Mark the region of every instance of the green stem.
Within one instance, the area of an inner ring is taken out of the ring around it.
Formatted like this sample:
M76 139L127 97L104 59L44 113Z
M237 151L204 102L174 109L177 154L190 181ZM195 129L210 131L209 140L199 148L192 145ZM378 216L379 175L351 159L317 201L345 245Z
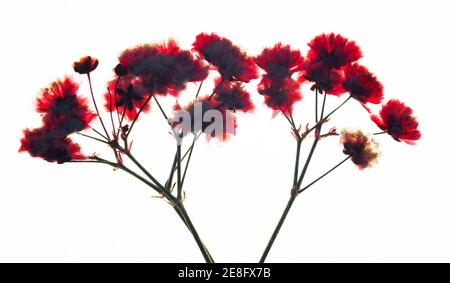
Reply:
M110 138L100 114L94 95L93 90L90 73L87 73L88 80L90 89L90 91L94 106L98 117L100 121L105 133L108 140L109 142L110 140Z
M176 210L178 209L183 216L186 222L185 223L188 228L191 232L202 254L204 258L207 263L214 263L214 261L211 255L206 247L202 241L191 220L185 209L183 204L180 201L175 207L175 211Z
M177 199L180 201L182 198L182 188L181 173L182 169L181 162L181 144L177 144L177 163L178 167L177 172Z
M276 238L279 233L292 206L297 196L297 194L293 193L290 198L277 225L267 245L259 262L260 263L264 263L271 249Z
M350 95L347 99L332 111L324 117L315 125L307 131L301 135L303 136L304 137L305 137L314 130L320 125L321 125L333 114L349 101L352 97Z
M189 167L192 155L196 140L194 136L194 138L192 144L190 148L188 157L185 168L181 182L182 187L184 184L185 179L188 168ZM181 163L182 159L181 161L180 159L180 165Z
M209 101L213 98L217 91L225 81L222 77L221 80L219 83L214 89L212 93L208 98L208 102Z
M277 237L294 202L299 193L298 194L298 189L301 185L305 176L311 160L318 143L320 139L320 133L322 125L319 121L317 128L317 134L306 161L298 181L294 180L295 185L291 192L291 196L276 227L266 247L260 260L260 263L264 263ZM323 101L321 114L320 121L323 121L323 119L326 101L326 94L325 92ZM298 144L296 148L299 148Z
M299 194L305 191L317 182L319 181L326 176L336 169L352 157L349 156L343 160L336 165L325 173L309 184L302 189L298 191L298 195Z
M139 116L143 110L147 105L150 101L152 96L149 96L145 102L140 108L137 114L133 120L131 125L127 133L127 136L129 136Z

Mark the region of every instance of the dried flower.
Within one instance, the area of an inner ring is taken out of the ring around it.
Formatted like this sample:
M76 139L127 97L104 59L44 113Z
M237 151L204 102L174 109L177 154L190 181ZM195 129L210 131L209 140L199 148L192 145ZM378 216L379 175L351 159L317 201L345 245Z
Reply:
M45 128L38 128L40 129L28 130L28 129L24 131L24 136L21 140L21 146L18 152L28 152L33 157L38 157L50 162L56 162L60 164L66 162L73 160L82 160L87 158L81 153L79 145L73 142L68 138L64 136L62 138L58 133Z
M344 79L342 85L345 90L349 92L351 96L362 103L369 103L378 104L382 102L383 96L383 87L382 85L373 74L368 71L368 69L356 63L349 65L344 68Z
M349 155L354 163L362 170L373 165L379 155L378 145L375 140L371 139L365 135L360 131L354 131L344 130L341 134L341 142L344 147L344 154Z
M90 57L92 56L87 56L82 58L78 61L73 63L73 67L75 72L82 74L87 74L95 70L97 67L99 63L99 61L95 58Z
M119 56L120 65L127 70L128 75L132 76L141 83L149 95L157 94L162 95L170 94L174 96L178 96L179 92L184 89L187 82L196 82L204 80L208 74L208 68L202 61L195 58L190 51L180 49L180 48L174 40L169 40L168 42L157 44L152 44L142 45L125 51ZM124 72L119 73L124 74Z
M245 55L245 53L236 46L228 39L221 37L214 33L210 34L200 33L196 38L192 48L201 55L211 64L217 67L224 80L234 81L232 80L247 82L258 77L257 69L252 59Z
M390 135L397 141L403 141L409 144L413 144L416 140L420 139L421 135L420 131L418 129L418 123L415 117L412 115L413 113L412 109L401 102L397 100L390 100L383 106L378 116L374 115L371 115L372 120L384 131L385 131Z
M87 100L77 94L79 86L70 78L66 77L64 80L60 80L52 83L50 87L43 90L37 100L37 112L44 114L43 121L46 127L55 131L59 131L60 135L64 136L76 132L83 130L89 127L89 123L97 116L94 113L90 111L87 105Z

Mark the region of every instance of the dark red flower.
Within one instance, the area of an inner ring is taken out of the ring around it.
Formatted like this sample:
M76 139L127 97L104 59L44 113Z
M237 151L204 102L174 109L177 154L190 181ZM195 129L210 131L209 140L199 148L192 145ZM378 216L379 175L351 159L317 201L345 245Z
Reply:
M214 101L219 105L224 107L229 110L247 112L253 110L254 106L250 98L250 94L244 90L242 84L239 82L235 82L225 81L221 83L222 79L216 79L216 94L214 97Z
M82 74L87 74L95 70L97 67L99 63L99 61L95 58L90 57L92 56L87 56L82 58L78 61L73 63L73 67L75 72Z
M391 135L395 140L399 141L403 141L409 144L414 144L414 141L420 139L421 135L420 131L418 129L418 123L413 115L412 109L401 102L397 100L390 100L383 106L380 112L379 116L371 115L372 120L384 131Z
M344 79L342 85L345 90L349 92L352 97L359 101L363 103L369 103L378 104L382 102L383 96L383 86L372 73L369 72L367 68L356 63L348 65L344 68Z
M338 70L332 70L328 69L316 64L312 64L308 61L303 64L304 72L303 76L307 81L314 82L316 87L320 91L329 94L338 96L346 92L342 87L342 81L343 79L342 72Z
M350 131L344 130L341 135L341 142L344 147L343 153L351 157L351 159L361 170L373 165L379 155L378 148L378 144L372 139L370 139L360 131Z
M114 111L118 108L121 117L125 110L125 117L132 122L139 111L143 107L143 112L148 112L150 108L149 103L145 104L149 97L147 89L139 80L139 78L129 75L113 80L108 83L109 92L104 95L106 101L105 108L108 111Z
M37 112L44 114L43 121L46 127L58 132L63 136L80 131L89 127L89 123L97 116L94 113L90 111L87 105L87 100L77 94L78 86L71 78L64 78L66 79L54 82L50 87L43 90L37 100Z
M82 160L87 158L81 153L79 145L75 143L65 136L61 137L57 132L44 128L38 128L40 129L28 130L28 129L24 131L24 136L21 140L21 146L18 152L28 152L33 157L38 157L50 162L64 163L73 160Z
M362 57L362 53L360 49L353 40L351 41L338 34L331 33L329 34L323 34L316 37L309 43L310 50L307 55L307 59L311 64L320 66L327 69L338 69L346 65L356 61Z
M125 51L120 55L119 59L121 67L126 69L128 74L136 78L140 81L145 88L147 93L151 95L155 94L164 95L169 94L177 96L181 90L185 89L186 82L196 82L204 80L208 74L208 68L201 61L194 58L190 51L180 49L175 41L169 40L168 42L159 44L150 44L139 46Z
M246 54L242 51L229 40L225 38L221 37L214 33L208 34L202 33L196 36L196 40L193 45L193 49L203 56L208 62L218 68L218 70L224 79L230 81L235 80L247 82L258 77L257 69L252 59L246 56Z
M265 75L261 81L258 86L258 92L264 96L266 105L270 108L277 111L281 111L286 114L292 113L294 103L300 101L302 97L300 90L300 82L295 80L290 77L284 79L283 81L273 80Z
M175 128L182 132L184 137L185 136L193 132L195 134L201 132L205 134L208 140L212 138L216 138L222 141L224 141L228 139L230 135L234 135L236 126L235 117L232 111L229 111L215 102L210 100L206 97L197 99L189 104L185 107L182 107L176 104L174 115L171 121Z
M286 78L291 76L292 74L301 70L301 65L303 62L303 58L299 50L292 50L288 44L283 46L280 42L271 48L265 48L260 55L255 58L255 63L262 69L266 72L268 76L274 80L282 81Z

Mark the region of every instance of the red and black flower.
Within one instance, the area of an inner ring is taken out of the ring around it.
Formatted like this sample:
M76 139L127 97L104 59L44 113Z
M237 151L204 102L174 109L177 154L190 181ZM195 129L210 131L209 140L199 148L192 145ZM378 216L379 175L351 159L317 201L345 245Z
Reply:
M281 111L286 114L291 114L293 109L293 105L297 102L301 100L302 96L300 90L300 82L289 77L285 78L283 81L273 80L268 77L264 76L260 83L258 85L258 92L263 95L265 100L265 104L270 108L277 111Z
M87 105L87 100L77 94L79 86L70 78L67 77L63 80L54 82L50 87L43 90L37 100L37 104L36 108L38 113L43 113L43 120L45 127L59 132L63 136L83 130L89 127L89 123L97 116L94 113L90 111Z
M293 106L296 102L300 101L302 97L300 91L301 80L293 78L293 75L302 69L303 58L299 50L292 50L290 46L279 43L271 48L265 48L255 59L256 64L265 71L265 72L258 86L258 92L265 97L265 104L271 109L285 113L291 113Z
M197 36L192 48L197 52L207 61L216 67L224 80L235 81L233 80L247 82L258 77L257 69L251 57L249 57L228 39L221 37L214 33L208 34L202 33Z
M255 63L262 69L266 72L267 76L274 80L283 81L285 78L290 77L295 73L301 71L301 66L303 62L303 58L299 50L291 50L291 47L288 45L282 45L280 42L271 48L265 48L260 55L255 58Z
M129 75L113 80L108 83L109 92L104 95L106 101L105 108L108 112L118 110L121 115L125 115L126 118L131 121L136 117L138 112L142 107L142 112L147 112L150 108L149 103L147 103L150 96L147 92L147 88L139 81L139 78Z
M150 44L138 46L124 51L119 57L120 65L119 69L116 68L116 72L119 71L119 75L129 75L137 79L145 88L146 94L151 95L155 94L162 95L170 94L176 96L183 90L188 82L196 82L204 80L208 74L208 68L202 61L195 58L190 51L181 49L173 39L167 42L159 44Z
M90 57L92 56L88 56L81 58L81 59L73 64L74 71L81 74L88 74L96 69L99 63L99 61L95 58Z
M326 69L339 69L342 67L358 60L362 57L362 53L360 49L353 40L352 42L339 34L329 33L331 34L323 34L315 37L309 44L310 50L307 55L307 61L313 65L317 65Z
M326 92L327 94L336 95L338 96L346 92L344 88L343 90L342 83L343 78L341 70L336 70L324 68L317 64L312 64L307 60L303 65L304 74L303 77L308 81L315 83L315 87L321 92Z
M79 145L75 143L70 139L65 136L60 136L58 132L53 131L44 127L39 129L29 130L28 129L24 131L24 136L21 140L21 146L18 152L28 152L33 157L38 157L50 162L64 163L73 160L82 160L87 158L81 153Z
M216 94L214 97L214 101L221 107L223 107L228 110L237 111L247 112L253 110L254 106L250 98L250 94L245 90L243 89L243 85L239 82L222 81L220 78L216 80Z
M362 103L367 103L380 104L383 98L383 86L372 73L370 73L368 69L356 63L348 65L344 68L344 79L342 85L343 88L350 93L351 96Z
M343 153L350 156L352 161L362 170L373 165L379 155L378 148L378 144L374 140L369 138L360 131L350 131L344 130L341 135L341 142L344 148Z
M413 115L412 109L401 102L397 100L390 100L383 106L379 114L379 116L375 115L371 115L372 120L377 124L379 128L391 135L395 140L399 141L403 141L409 144L414 144L414 142L421 138L421 133L418 129L419 124L416 119Z

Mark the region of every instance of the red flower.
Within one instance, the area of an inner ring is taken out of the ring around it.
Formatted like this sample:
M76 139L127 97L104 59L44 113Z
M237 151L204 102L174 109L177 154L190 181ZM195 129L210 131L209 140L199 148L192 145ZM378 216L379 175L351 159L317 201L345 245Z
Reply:
M39 128L41 129L27 130L24 131L24 136L21 140L21 146L18 152L28 152L33 157L38 157L50 162L56 162L60 164L66 162L73 160L82 160L87 158L82 154L81 154L79 145L73 142L68 138L64 136L62 138L58 133L45 128Z
M93 58L89 56L81 58L79 61L73 63L73 65L74 71L81 74L87 74L95 70L97 67L99 63L99 61L95 58Z
M360 49L354 41L350 41L339 34L329 33L331 34L323 34L316 37L309 43L310 50L307 55L307 59L311 64L320 66L327 69L338 69L359 59L362 57L362 53Z
M272 48L265 48L260 55L255 58L255 63L262 69L266 72L268 76L279 81L281 81L288 77L290 77L292 74L301 70L301 65L303 62L303 58L299 50L291 50L290 46L288 45L283 46L280 42Z
M130 75L138 79L145 88L148 94L170 95L178 96L179 92L185 88L186 83L191 82L196 82L204 80L208 74L208 68L201 61L194 58L190 51L180 49L175 41L170 40L166 43L140 46L124 51L119 58L121 68L120 73L125 70Z
M219 105L224 107L229 110L246 112L254 109L254 106L250 98L250 94L244 90L242 84L239 82L235 82L225 81L221 83L222 79L216 79L216 94L213 100Z
M345 91L342 87L342 72L338 70L332 70L324 68L321 66L316 64L312 64L308 61L303 64L304 72L304 78L309 81L315 83L315 87L317 87L319 91L323 91L329 94L336 95L338 96L344 93Z
M91 121L97 116L94 113L90 111L87 105L87 100L77 94L78 86L71 78L66 78L63 80L54 82L49 88L44 89L37 99L37 112L44 113L43 120L46 127L59 132L63 136L86 129Z
M197 35L196 40L193 45L193 49L200 54L211 64L217 67L224 80L228 80L230 81L235 80L247 82L258 77L257 69L252 59L246 56L244 52L240 50L237 46L233 45L231 41L225 38L220 37L214 33L210 34L200 33L202 34Z
M183 137L193 132L195 134L201 132L206 134L208 140L212 138L216 138L222 141L227 140L231 134L235 134L236 123L234 114L219 105L215 101L211 101L206 97L197 99L185 107L182 107L176 104L174 116L172 119L172 125L183 133Z
M372 139L370 139L360 131L350 131L344 130L341 135L341 142L344 147L344 154L349 155L351 159L361 170L373 165L379 155L378 148L378 144Z
M106 101L105 108L108 112L110 111L114 111L118 108L120 115L124 115L123 114L125 110L125 116L128 120L132 121L136 117L139 110L143 107L143 112L148 112L150 108L149 103L145 104L148 99L149 95L147 92L147 88L138 80L140 79L133 76L129 75L120 78L119 80L116 79L109 82L108 85L109 92L104 95ZM115 87L117 82L117 88Z
M380 112L379 116L371 115L372 120L384 131L385 131L390 135L397 141L403 141L409 144L414 144L414 141L420 139L421 135L420 131L418 129L418 123L415 117L412 116L413 112L411 108L397 100L390 100L383 106Z
M265 75L261 81L258 86L258 91L261 95L265 96L265 102L268 107L274 109L272 110L281 111L286 114L292 113L293 104L301 100L302 96L300 90L300 82L295 80L290 77L287 78L282 81L273 80Z
M344 69L344 80L342 84L343 88L350 93L351 96L357 100L363 103L369 103L378 104L382 102L383 96L383 87L382 85L373 74L368 71L368 69L356 63L351 65L347 65Z

